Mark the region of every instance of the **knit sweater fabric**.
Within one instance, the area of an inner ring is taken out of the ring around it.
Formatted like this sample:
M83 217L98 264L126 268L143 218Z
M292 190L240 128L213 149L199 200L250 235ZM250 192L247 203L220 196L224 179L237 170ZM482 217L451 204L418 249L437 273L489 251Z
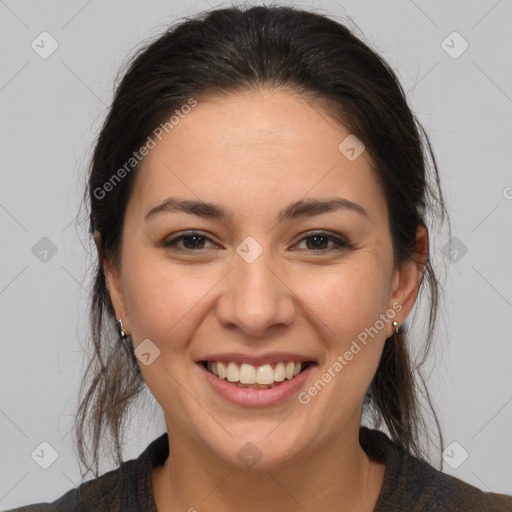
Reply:
M385 464L385 472L383 484L374 512L452 512L512 512L512 496L501 494L485 492L458 479L438 471L428 464L410 455L394 443L382 432L361 427L359 438L362 447L371 459ZM157 512L152 491L152 469L165 463L169 454L168 435L164 433L149 444L139 457L123 462L118 468L86 482L69 491L51 503L39 503L12 509L6 512L62 512L67 511L86 512Z

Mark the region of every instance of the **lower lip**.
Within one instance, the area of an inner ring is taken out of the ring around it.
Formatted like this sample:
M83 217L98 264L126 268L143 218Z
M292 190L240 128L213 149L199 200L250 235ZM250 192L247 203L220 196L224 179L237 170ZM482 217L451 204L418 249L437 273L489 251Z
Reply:
M316 365L311 363L305 370L295 377L291 379L286 379L273 388L261 389L240 388L226 380L219 378L207 370L202 363L197 364L203 372L207 381L217 393L227 400L237 405L245 407L262 407L277 404L298 393L308 377L310 372Z

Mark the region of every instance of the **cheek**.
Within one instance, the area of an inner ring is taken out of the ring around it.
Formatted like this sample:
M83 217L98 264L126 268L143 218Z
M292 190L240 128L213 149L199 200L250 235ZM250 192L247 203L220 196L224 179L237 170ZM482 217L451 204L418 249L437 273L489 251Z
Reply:
M304 273L300 279L301 285L297 282L297 289L301 290L308 309L314 312L316 317L315 324L322 327L324 345L327 352L327 356L323 370L328 373L325 378L332 381L331 392L343 390L343 407L350 409L358 406L376 371L380 358L389 322L382 321L380 316L388 310L387 298L388 290L384 272L378 259L372 255L367 254L352 262L342 265L335 269L325 270L324 274ZM329 407L331 398L330 393L325 393L320 401L325 407Z
M151 261L150 257L144 261L140 258L134 259L125 267L124 283L126 294L127 309L133 338L135 343L146 338L153 340L158 344L163 343L170 339L177 340L181 339L178 334L185 324L190 321L194 308L198 307L208 291L214 284L215 280L202 273L181 268L174 267L165 261Z
M317 314L319 319L325 324L327 333L335 337L346 340L348 336L355 336L362 330L374 324L387 307L387 282L382 270L372 258L360 258L358 262L345 263L334 268L326 268L297 275L294 287L299 297L311 311Z

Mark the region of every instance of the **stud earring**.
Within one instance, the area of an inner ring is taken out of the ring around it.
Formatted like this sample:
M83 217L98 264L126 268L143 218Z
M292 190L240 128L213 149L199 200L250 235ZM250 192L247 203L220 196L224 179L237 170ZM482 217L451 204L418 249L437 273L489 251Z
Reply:
M398 322L394 321L392 323L393 327L395 327L395 333L397 334L399 333L399 329L400 325Z

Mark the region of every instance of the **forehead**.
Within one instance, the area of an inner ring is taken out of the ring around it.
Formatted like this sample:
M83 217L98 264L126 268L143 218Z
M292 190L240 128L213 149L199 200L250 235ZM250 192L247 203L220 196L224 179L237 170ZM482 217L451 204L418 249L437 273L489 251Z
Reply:
M354 160L349 160L339 147L351 134L347 128L334 121L321 106L302 96L286 92L270 91L250 91L231 95L198 99L198 104L175 125L147 155L138 174L132 196L134 207L147 210L168 196L177 196L210 200L227 205L227 210L275 209L276 203L282 204L310 196L341 196L364 205L372 217L381 216L385 211L384 197L373 170L371 157L365 150Z

